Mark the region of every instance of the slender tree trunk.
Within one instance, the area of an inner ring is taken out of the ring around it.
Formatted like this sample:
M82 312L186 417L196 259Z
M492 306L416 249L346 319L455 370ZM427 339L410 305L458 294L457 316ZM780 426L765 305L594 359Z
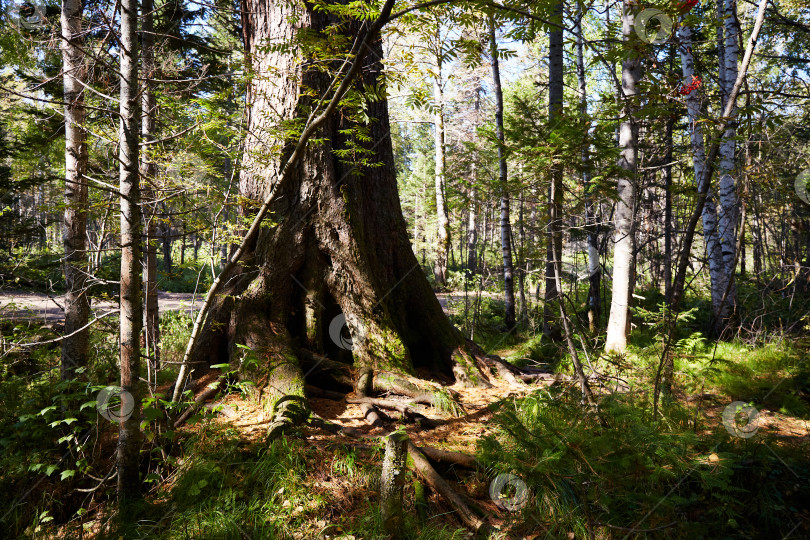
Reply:
M581 154L583 190L585 199L585 219L587 235L589 288L588 293L588 314L589 328L592 333L597 332L601 325L600 321L601 313L601 267L599 259L599 250L598 227L596 221L595 208L590 191L590 182L591 176L589 155L590 137L587 131L588 124L587 83L584 58L584 40L581 23L583 15L581 6L578 2L576 11L577 23L575 28L576 36L576 66L581 115L585 124Z
M145 342L149 366L149 384L156 385L156 372L160 367L160 338L157 272L157 234L155 204L147 205L146 227L144 289L145 315L144 325L145 333ZM142 48L142 62L145 81L142 95L141 126L142 141L155 141L155 120L156 102L150 81L155 78L153 0L142 0L141 40ZM148 185L144 192L144 199L149 200L152 196L151 186L157 179L157 166L148 155L143 155L141 165L141 176Z
M729 315L736 305L736 289L733 284L733 275L736 269L736 251L737 223L739 216L739 202L737 197L735 180L732 175L736 164L736 121L728 122L719 151L718 176L718 235L722 254L723 284L721 296L732 283L726 298L715 314L715 330L720 331L725 327ZM725 107L738 73L739 39L739 24L737 18L737 0L723 0L723 24L725 35L723 55L720 60L724 74L722 93ZM731 104L732 114L736 114L737 109L735 100Z
M477 264L478 218L478 213L477 190L473 186L470 190L469 199L467 225L467 270L470 275L474 274L478 271ZM473 163L473 183L476 183L476 167Z
M122 399L122 419L119 430L117 474L117 482L119 502L123 514L127 514L128 503L140 496L139 460L140 452L140 397L139 384L140 362L140 337L143 321L143 301L141 291L142 241L140 204L138 114L138 41L137 36L138 0L120 0L120 89L119 172L121 247L120 302L120 385L122 394L127 391L134 400L134 409L129 417L125 413L126 401Z
M704 240L710 277L713 311L716 317L720 316L720 301L726 288L727 281L723 266L723 259L721 247L721 240L718 234L718 222L717 209L711 187L699 184L705 177L706 159L704 143L704 137L700 121L701 108L700 101L700 95L696 87L686 97L687 109L690 131L693 166L698 191L706 191L707 195L702 214ZM694 64L692 30L689 26L683 25L679 32L681 44L680 54L684 84L691 84L696 78ZM721 68L721 72L726 71Z
M436 26L436 44L438 48L436 56L436 72L434 82L434 102L435 112L434 117L435 175L435 190L437 217L436 256L434 267L434 275L437 286L442 287L447 284L447 264L450 247L449 221L446 197L446 174L444 104L442 68L443 67L440 34L440 24Z
M164 267L164 271L169 275L172 271L172 227L167 223L162 224L162 246Z
M88 155L84 126L85 116L83 83L87 75L83 54L83 6L81 0L64 0L62 4L61 17L63 75L65 110L65 201L63 242L65 255L64 270L66 287L64 332L67 337L62 341L61 377L65 380L74 378L76 369L87 366L89 329L79 330L87 325L89 318L89 296L86 289L87 278L86 235L88 199L88 188L85 177Z
M513 329L516 320L512 254L512 235L510 217L510 202L507 172L507 166L504 149L503 102L494 18L490 17L489 24L490 50L492 61L493 89L496 105L495 117L496 123L496 137L498 141L499 187L501 191L500 219L501 237L501 243L503 258L503 269L505 300L505 322L507 329Z
M621 152L619 166L625 171L626 177L619 178L617 188L618 199L616 203L615 218L613 285L611 304L605 348L607 352L623 353L626 349L628 335L630 327L629 309L631 296L635 225L635 192L638 146L638 127L634 114L637 97L637 85L641 77L641 60L631 47L635 41L634 22L634 4L629 0L623 0L622 29L625 43L628 48L626 57L622 64L623 117L619 131L619 145Z
M558 316L554 309L556 298L562 291L558 290L555 270L557 261L561 264L562 256L562 216L563 194L562 190L563 166L559 157L559 152L555 149L549 173L548 227L546 253L543 331L546 335L559 335L559 325L555 322ZM549 31L549 84L548 99L549 115L548 122L550 131L556 129L558 120L562 113L564 85L563 46L563 30L559 27L552 27ZM556 3L554 7L554 21L562 21L562 3Z
M664 236L663 275L665 300L669 303L672 293L672 279L673 249L672 245L673 235L672 176L673 150L673 130L676 118L674 111L671 111L666 127L666 150L665 154L666 166L664 170L664 224L663 222Z

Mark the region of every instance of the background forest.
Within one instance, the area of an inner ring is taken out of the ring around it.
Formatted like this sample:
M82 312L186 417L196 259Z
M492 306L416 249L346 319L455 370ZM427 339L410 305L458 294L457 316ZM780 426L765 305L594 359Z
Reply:
M0 0L0 492L0 538L468 538L810 538L810 9L800 0L676 0L659 2L544 0L333 1L209 0Z

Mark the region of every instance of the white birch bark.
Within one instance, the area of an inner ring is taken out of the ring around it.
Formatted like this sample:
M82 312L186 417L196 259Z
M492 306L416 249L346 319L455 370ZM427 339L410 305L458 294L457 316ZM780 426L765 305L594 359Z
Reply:
M722 258L722 254L718 232L718 218L714 195L709 187L702 214L703 232L711 283L711 294L714 313L718 314L719 304L727 283ZM702 182L711 181L705 178L706 157L705 153L704 136L700 121L701 106L698 89L694 88L686 97L687 111L689 121L690 139L693 158L693 165L698 191L706 189ZM685 84L691 83L695 75L692 33L692 29L688 26L682 26L679 31L682 72Z
M633 117L634 107L633 102L637 93L637 85L641 76L640 60L632 50L622 64L623 117L619 129L619 146L621 150L619 166L626 170L627 176L619 179L617 187L618 200L616 204L615 221L613 278L613 287L605 348L606 352L623 353L626 349L630 322L629 310L633 264L635 189L635 178L637 162L638 127ZM629 0L624 0L622 15L622 31L625 42L633 39L634 29L634 4Z
M736 136L736 123L732 121L727 126L719 149L718 184L718 228L724 273L723 290L719 292L722 297L735 270L737 221L738 217L738 199L736 193L736 183L732 174L735 168ZM724 56L720 58L725 73L723 95L727 101L738 72L739 41L736 0L724 0L723 25L725 34L724 45ZM736 294L732 287L725 302L715 314L718 322L726 318L736 302ZM736 114L736 99L731 104L732 115Z

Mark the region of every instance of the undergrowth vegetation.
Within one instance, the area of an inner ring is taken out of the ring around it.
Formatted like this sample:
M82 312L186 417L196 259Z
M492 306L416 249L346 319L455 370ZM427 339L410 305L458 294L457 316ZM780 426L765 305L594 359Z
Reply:
M717 417L695 422L695 412L676 403L669 404L658 418L652 418L650 405L641 394L618 394L604 397L598 413L583 413L578 392L554 389L536 392L524 398L504 403L496 417L498 432L480 443L480 458L495 471L514 474L528 485L529 503L511 518L511 531L517 535L533 533L545 538L563 538L572 532L576 538L621 538L628 534L644 538L783 538L796 529L810 505L810 465L807 460L807 442L794 446L772 436L760 435L746 439L731 436Z

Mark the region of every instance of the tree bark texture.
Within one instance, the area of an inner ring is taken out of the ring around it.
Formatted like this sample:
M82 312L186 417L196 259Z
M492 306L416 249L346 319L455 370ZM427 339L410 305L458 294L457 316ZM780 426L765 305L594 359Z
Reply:
M120 80L119 175L121 244L120 301L120 382L121 392L127 392L132 396L135 406L130 416L123 415L119 428L117 479L119 503L124 514L129 503L140 496L139 462L140 450L140 400L139 383L140 361L140 338L143 321L143 302L141 293L142 235L140 200L139 164L138 69L138 41L137 34L138 0L122 0L120 6ZM127 403L122 399L122 414Z
M206 325L191 352L192 366L230 362L256 384L257 395L283 426L300 420L307 412L304 396L304 378L297 351L305 350L374 369L412 373L423 370L452 381L453 376L471 383L488 384L460 333L448 322L412 251L398 198L386 100L370 98L366 104L371 123L352 122L348 109L331 116L320 128L295 167L279 177L280 164L292 145L280 135L279 126L310 112L317 103L308 94L323 95L331 83L326 73L301 69L304 51L298 38L316 39L335 19L306 7L272 3L265 0L244 0L242 8L244 38L249 68L254 75L248 86L248 133L240 178L240 194L247 199L268 201L268 217L235 266L224 275L222 292L215 297ZM379 84L382 65L382 40L375 36L354 89ZM366 150L379 167L348 162L342 152L351 143ZM370 142L350 140L346 130L367 130ZM365 26L350 20L341 31L363 35ZM269 46L279 44L298 44L291 48Z
M403 491L405 480L405 473L407 469L408 443L408 436L402 432L394 432L387 437L380 480L381 516L386 532L394 538L402 537L403 517Z
M63 0L61 14L63 77L65 109L65 202L63 240L65 254L64 269L66 290L65 301L65 338L62 343L61 375L64 380L74 378L76 369L88 365L89 329L79 330L87 325L89 318L89 299L86 289L87 278L86 241L88 190L85 174L88 160L88 152L84 127L85 115L83 81L88 77L83 54L84 41L82 33L83 6L81 0Z

